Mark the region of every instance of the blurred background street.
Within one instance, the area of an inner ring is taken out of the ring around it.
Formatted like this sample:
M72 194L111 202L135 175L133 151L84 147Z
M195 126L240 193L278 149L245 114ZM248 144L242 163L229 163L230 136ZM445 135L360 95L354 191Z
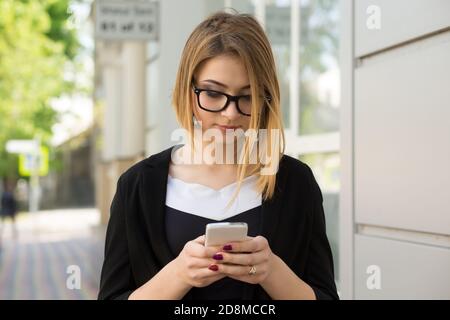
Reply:
M17 215L15 231L10 223L2 224L2 242L0 249L0 299L31 299L35 300L50 299L96 299L99 285L99 279L103 254L104 228L99 225L99 212L95 209L58 209L60 210L40 211L32 215L24 213ZM72 290L66 286L68 275L67 268L72 265L77 265L81 271L81 288Z

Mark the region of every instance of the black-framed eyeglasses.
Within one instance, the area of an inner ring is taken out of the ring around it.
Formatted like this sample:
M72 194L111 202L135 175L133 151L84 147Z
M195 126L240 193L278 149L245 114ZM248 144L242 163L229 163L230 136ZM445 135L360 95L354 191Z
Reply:
M239 95L235 96L224 93L219 91L207 89L202 89L198 88L193 84L193 89L197 97L197 101L200 108L206 111L215 112L220 112L224 110L229 106L230 102L235 101L238 112L243 115L247 116L251 116L252 100L252 95ZM267 100L270 101L270 97L266 97Z

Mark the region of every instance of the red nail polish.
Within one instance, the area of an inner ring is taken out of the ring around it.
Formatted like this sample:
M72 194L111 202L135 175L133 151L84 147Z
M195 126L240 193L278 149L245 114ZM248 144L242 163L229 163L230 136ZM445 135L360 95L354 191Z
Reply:
M209 266L209 269L213 271L218 271L218 266L213 264Z
M228 245L224 245L223 250L229 251L232 250L232 245L230 244L226 244Z
M223 255L221 254L214 254L212 258L216 260L223 260Z

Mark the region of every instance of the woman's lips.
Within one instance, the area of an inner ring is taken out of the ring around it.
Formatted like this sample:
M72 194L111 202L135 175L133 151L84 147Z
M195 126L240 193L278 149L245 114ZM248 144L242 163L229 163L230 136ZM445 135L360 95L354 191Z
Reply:
M218 127L224 130L228 129L232 129L234 130L239 128L239 126L228 126L216 125L216 127Z

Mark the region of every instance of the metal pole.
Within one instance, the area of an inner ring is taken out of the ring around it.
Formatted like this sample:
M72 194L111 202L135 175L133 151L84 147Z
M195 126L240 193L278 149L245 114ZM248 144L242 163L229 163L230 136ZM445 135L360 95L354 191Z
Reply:
M32 154L32 167L30 179L30 187L31 193L30 200L30 213L34 213L38 211L37 190L37 189L39 185L39 157L40 143L38 139L35 139L35 147Z
M32 154L32 167L30 179L30 194L29 199L30 201L29 205L29 209L30 213L34 215L33 219L34 223L34 231L37 231L37 213L39 209L39 173L40 165L39 161L40 149L40 139L35 137L35 147Z

